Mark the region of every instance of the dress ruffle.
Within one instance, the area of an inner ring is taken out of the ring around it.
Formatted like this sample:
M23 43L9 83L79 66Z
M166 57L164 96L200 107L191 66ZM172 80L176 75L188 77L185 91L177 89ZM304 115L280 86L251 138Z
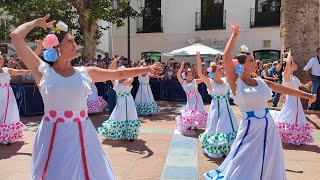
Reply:
M27 127L22 123L20 121L15 123L10 124L6 124L4 123L0 124L0 143L4 144L11 143L22 140L24 136L22 131Z
M136 109L138 114L141 115L150 115L159 113L160 111L159 107L158 107L156 102L152 102L148 103L135 103L136 105Z
M100 95L97 100L91 101L90 99L87 103L88 107L88 112L89 114L94 113L96 113L103 112L107 104L107 103Z
M201 148L204 153L209 154L207 155L214 158L218 158L223 156L224 155L228 155L229 152L231 148L231 146L233 142L236 138L237 132L232 132L227 134L221 133L209 135L205 133L203 133L199 135L199 139L201 143Z
M295 125L296 124L290 124L286 123L276 122L277 128L279 131L281 140L285 143L289 143L297 145L310 143L314 142L314 140L311 134L312 130L312 129L308 123Z
M50 68L49 64L45 63L47 62L42 62L39 67L39 69L38 67L39 72L43 73L42 77L40 81L39 86L42 90L44 92L47 94L48 94L48 84L47 86L48 82L47 79L49 76L49 68Z
M193 127L204 128L206 127L208 114L205 112L193 111L184 109L180 111L182 115L175 118L177 123L177 128L180 132L185 133L188 128Z
M92 81L92 80L88 73L83 66L79 67L74 67L75 70L79 71L82 77L83 81L82 81L84 85L86 88L87 95L91 95L92 93L91 87Z
M139 133L139 128L141 127L141 123L139 119L133 120L117 121L110 119L109 119L102 124L102 127L98 128L99 133L109 139L117 140L124 139L135 139L138 137Z

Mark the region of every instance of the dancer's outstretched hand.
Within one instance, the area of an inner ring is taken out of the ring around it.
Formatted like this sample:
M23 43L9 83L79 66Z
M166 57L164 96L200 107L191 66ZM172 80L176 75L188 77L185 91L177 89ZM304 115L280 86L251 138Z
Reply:
M54 20L50 22L46 22L50 16L48 13L47 15L41 18L36 19L36 25L43 28L44 29L50 28L50 29L54 27L54 23L57 21Z
M153 65L149 66L151 70L152 75L153 74L159 74L162 69L162 64L159 62L154 63Z
M309 98L308 106L310 107L317 99L317 95L315 94L314 93L310 99Z
M238 34L240 31L240 26L237 24L230 24L231 28L235 34Z

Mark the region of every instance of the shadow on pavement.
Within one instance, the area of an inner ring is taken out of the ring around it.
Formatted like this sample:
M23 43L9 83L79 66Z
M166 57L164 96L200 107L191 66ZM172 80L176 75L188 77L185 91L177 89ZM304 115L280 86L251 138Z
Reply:
M13 156L21 155L25 155L30 156L33 154L29 153L24 153L18 152L21 148L23 145L27 145L23 142L15 142L15 143L8 145L2 145L1 143L0 148L0 160L4 159L8 159Z
M317 124L317 123L313 121L307 116L306 117L307 121L311 124L317 129L320 130L320 128Z
M102 145L103 144L112 146L112 148L122 147L126 148L126 151L129 152L141 154L148 154L142 158L147 158L153 155L155 153L147 146L146 145L146 141L145 141L141 139L136 139L132 142L130 142L126 140L119 140L117 141L115 140L106 139L102 141Z
M287 144L283 143L283 148L286 150L290 150L305 151L313 152L318 153L320 154L320 148L316 145L309 145L311 144L303 145L299 145Z
M225 157L219 158L212 158L207 155L207 154L203 154L208 158L207 161L209 162L213 162L219 166L220 166L225 159Z

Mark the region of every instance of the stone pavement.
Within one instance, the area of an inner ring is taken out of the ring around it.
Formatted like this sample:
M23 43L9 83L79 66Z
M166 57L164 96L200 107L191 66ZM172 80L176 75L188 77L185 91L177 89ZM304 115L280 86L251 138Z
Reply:
M170 102L159 102L161 109L161 114L150 117L146 116L141 116L142 125L141 132L138 139L133 142L106 140L100 136L101 142L110 162L117 179L122 180L126 179L135 180L154 180L158 179L167 180L172 179L179 180L190 180L203 179L202 174L207 171L215 169L222 163L223 159L212 159L205 156L201 151L198 135L204 131L204 129L194 130L190 130L186 136L180 135L175 129L175 121L174 117L178 115L181 107L184 103ZM298 146L284 144L284 152L287 176L288 180L316 180L320 179L320 119L315 115L307 115L308 119L314 131L313 135L315 139L314 143L308 145ZM25 180L29 179L29 173L32 148L36 130L40 122L41 117L34 117L22 118L22 122L29 126L25 132L25 141L16 143L10 146L0 145L0 180ZM109 117L104 113L89 116L96 127L98 127ZM238 120L240 120L240 113L237 107L233 106L233 108ZM275 117L278 111L270 111ZM207 110L210 105L206 105Z

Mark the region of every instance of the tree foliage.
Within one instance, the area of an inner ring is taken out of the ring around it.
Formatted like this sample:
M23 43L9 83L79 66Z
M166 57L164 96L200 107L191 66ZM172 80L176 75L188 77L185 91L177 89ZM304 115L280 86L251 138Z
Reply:
M127 6L127 1L122 1L119 5L118 11L113 11L111 0L0 0L0 9L2 9L2 13L9 15L11 17L8 21L8 25L15 27L23 23L45 15L50 13L50 20L54 19L58 21L60 20L64 22L69 26L69 30L73 30L77 43L81 45L84 44L82 36L86 25L79 23L79 17L83 16L87 19L96 22L100 20L113 23L118 26L122 26L123 22L122 18L118 16L121 11ZM33 40L38 38L42 38L49 32L39 28L35 28L28 36L29 40ZM109 27L99 27L99 30L93 38L97 38L99 39L102 34L100 29L106 29Z

